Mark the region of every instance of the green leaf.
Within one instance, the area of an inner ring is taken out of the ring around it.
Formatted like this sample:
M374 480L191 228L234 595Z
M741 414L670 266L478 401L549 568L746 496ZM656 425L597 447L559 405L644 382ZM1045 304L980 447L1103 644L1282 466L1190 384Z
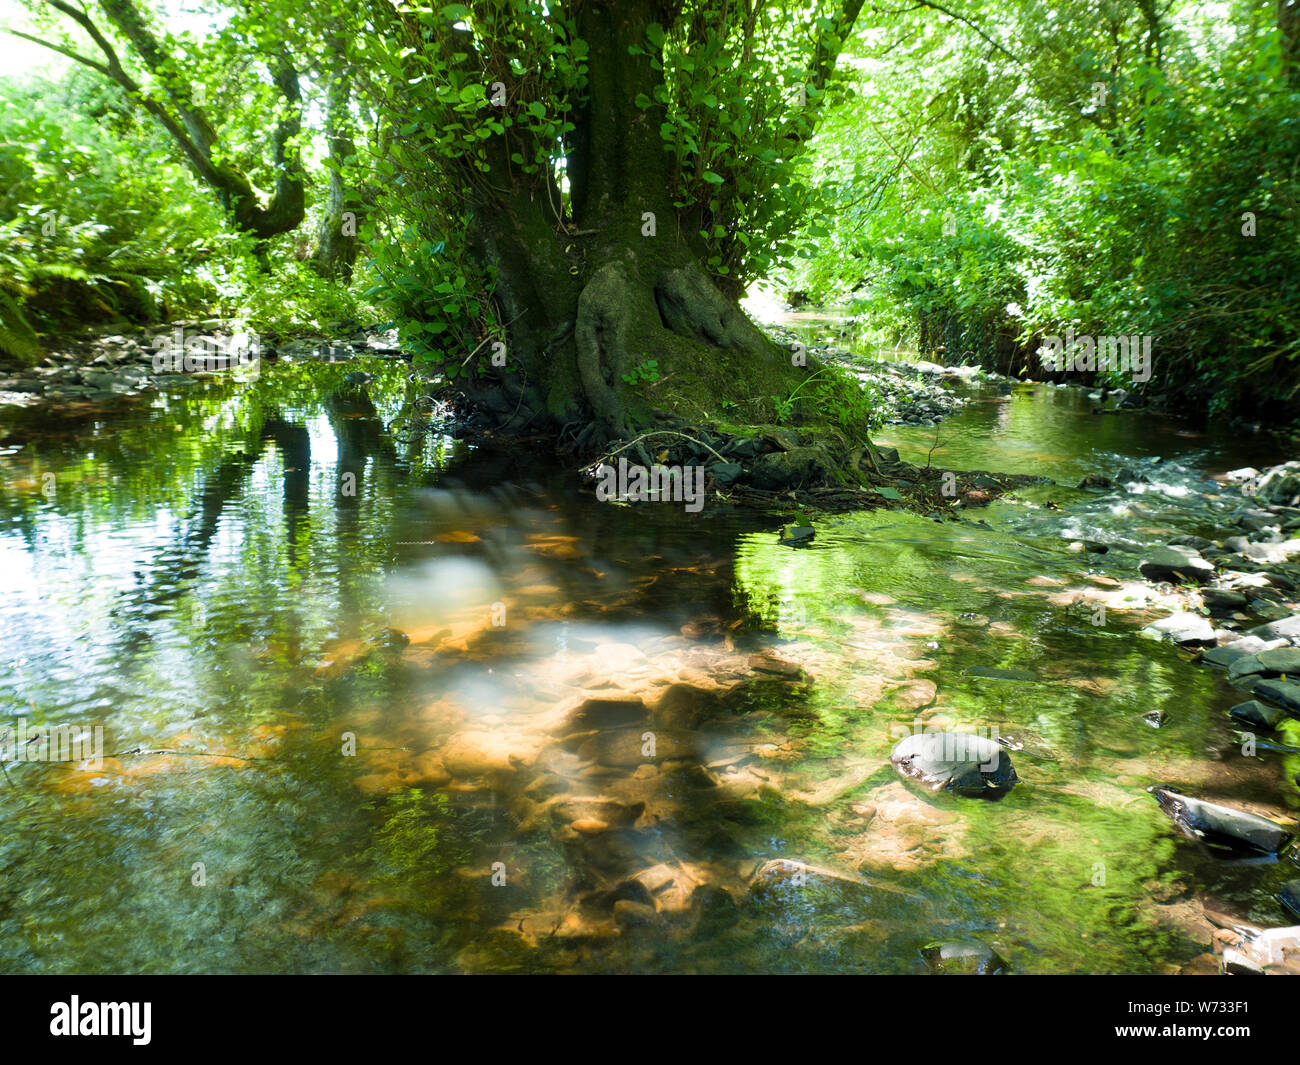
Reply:
M710 170L705 170L702 175L703 180L711 184L720 185L724 183L724 178Z

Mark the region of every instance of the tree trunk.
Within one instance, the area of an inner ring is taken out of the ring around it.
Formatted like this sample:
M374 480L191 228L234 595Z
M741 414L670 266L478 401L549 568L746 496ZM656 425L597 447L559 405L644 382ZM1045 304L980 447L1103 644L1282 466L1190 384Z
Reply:
M595 421L594 442L624 435L646 421L663 396L635 393L622 376L651 359L662 376L675 378L671 394L684 402L688 416L710 415L717 398L749 390L752 395L787 394L807 374L759 331L701 267L701 250L680 227L670 194L672 157L665 151L659 130L666 113L658 103L642 111L634 102L639 94L652 100L663 74L653 66L645 28L663 14L655 0L593 0L576 7L577 32L589 45L587 104L578 117L567 160L571 213L564 213L558 192L539 197L522 176L508 183L509 165L493 166L493 181L471 201L471 245L497 273L495 293L509 337L504 368L481 366L490 375L467 387L472 396L498 384L529 418L547 417L561 423ZM642 45L645 54L628 55L632 44Z
M358 249L358 231L366 198L352 190L343 173L348 159L355 154L355 145L348 131L350 124L349 105L351 92L343 43L335 40L330 43L335 59L327 94L326 127L325 131L330 162L328 194L317 237L317 247L311 261L314 269L324 277L350 283Z

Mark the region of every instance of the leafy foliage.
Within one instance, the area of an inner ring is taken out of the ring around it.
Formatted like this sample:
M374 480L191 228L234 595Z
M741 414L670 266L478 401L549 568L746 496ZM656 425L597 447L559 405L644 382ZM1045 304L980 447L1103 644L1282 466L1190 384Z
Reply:
M885 342L909 339L929 354L1037 375L1043 369L1035 355L1044 334L1145 334L1154 337L1152 391L1177 392L1216 411L1292 401L1299 387L1300 227L1294 182L1300 150L1299 85L1277 31L1257 4L1234 4L1227 24L1195 4L1102 6L1101 15L1076 2L1046 20L1041 4L1024 0L1016 4L963 6L961 24L927 8L867 25L857 42L861 98L827 115L808 167L834 208L830 239L787 283L827 299L853 299Z

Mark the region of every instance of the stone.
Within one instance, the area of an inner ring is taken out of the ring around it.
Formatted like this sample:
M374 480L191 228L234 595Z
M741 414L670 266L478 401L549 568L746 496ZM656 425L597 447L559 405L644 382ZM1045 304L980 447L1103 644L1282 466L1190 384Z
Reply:
M755 487L773 491L813 484L821 480L831 465L828 456L823 450L813 447L795 447L788 450L768 453L762 456L752 467L750 478Z
M536 738L504 731L488 731L470 730L451 736L440 751L447 770L456 777L474 777L511 772L531 764L541 744Z
M633 768L643 763L696 756L697 741L691 734L684 731L660 728L634 728L604 731L583 741L578 752L582 758L597 761L601 766Z
M1278 894L1279 901L1292 913L1300 918L1300 879L1292 879L1284 884Z
M1202 590L1201 595L1204 605L1214 614L1229 614L1246 606L1247 602L1246 596L1236 590L1217 588L1207 588Z
M784 658L772 650L752 654L748 660L749 667L755 671L789 677L799 677L803 672L803 668L797 662Z
M1174 643L1184 646L1194 645L1201 646L1212 646L1217 640L1212 624L1202 615L1187 612L1177 613L1146 626L1143 631L1169 637Z
M1264 673L1264 668L1257 655L1246 655L1235 659L1228 667L1228 680L1234 680L1240 677L1258 675Z
M1286 647L1261 651L1256 655L1259 662L1267 672L1279 674L1300 674L1300 647Z
M1264 641L1251 636L1232 639L1216 648L1204 651L1200 659L1207 664L1230 668L1233 663L1241 659L1249 658L1254 661L1259 652L1289 645L1286 640Z
M763 441L758 437L735 438L727 445L721 449L723 453L731 456L746 459L756 458L763 450Z
M891 762L901 775L935 790L950 790L960 794L997 797L1009 791L1019 779L1005 750L995 740L973 734L960 732L914 734L901 740L891 752Z
M1279 708L1261 703L1256 700L1250 700L1232 707L1229 711L1231 717L1249 726L1271 729L1275 729L1280 722L1285 719L1286 714Z
M1187 796L1167 787L1154 787L1149 789L1165 813L1189 836L1211 847L1237 851L1243 850L1270 855L1278 853L1292 839L1292 834L1277 823L1254 814Z
M829 903L866 902L873 894L870 883L860 877L790 859L773 859L764 863L751 877L749 888L750 897L758 901L778 901L807 900L815 906Z
M720 487L728 487L734 484L743 473L743 467L737 463L715 463L706 467L706 473L712 476L716 484Z
M1218 545L1213 541L1196 535L1180 535L1169 540L1168 545L1178 547L1187 547L1199 552L1217 549Z
M549 730L554 733L564 734L601 729L625 727L646 720L649 711L640 698L633 697L607 699L601 698L585 698L573 704L567 704L558 708L548 722L554 721Z
M551 803L552 816L562 822L567 822L579 832L588 831L579 825L589 825L591 835L603 831L612 826L623 827L631 825L640 817L645 808L645 802L624 803L617 800L597 796L585 797L562 797Z
M1222 962L1225 973L1256 975L1265 974L1300 974L1300 925L1250 932L1246 935L1231 929L1216 933L1216 942L1224 946Z
M695 888L691 896L691 910L695 916L694 934L698 936L706 936L726 930L736 924L740 917L740 911L732 894L724 888L713 884L703 884Z
M938 974L979 975L999 975L1009 972L1008 964L986 945L973 941L955 941L929 944L921 949L921 954L931 971Z
M615 922L622 927L644 927L659 924L662 920L653 905L624 899L614 903L613 912Z
M1269 700L1295 713L1300 713L1300 685L1289 681L1273 680L1263 680L1256 684L1252 690L1252 694Z
M1256 495L1268 503L1291 505L1300 493L1300 461L1292 461L1269 469L1259 480Z
M1165 547L1149 552L1139 564L1139 571L1143 577L1153 581L1174 581L1185 580L1203 583L1214 574L1214 566L1192 549L1178 547Z
M438 786L448 782L451 778L443 761L441 753L434 749L421 753L413 762L412 770L418 779L418 783L423 786Z
M1246 635L1253 636L1266 641L1282 638L1290 639L1296 637L1300 637L1300 614L1298 614L1249 629Z
M678 682L669 686L654 704L653 713L656 721L672 728L695 729L702 720L720 713L722 705L721 700L714 692Z

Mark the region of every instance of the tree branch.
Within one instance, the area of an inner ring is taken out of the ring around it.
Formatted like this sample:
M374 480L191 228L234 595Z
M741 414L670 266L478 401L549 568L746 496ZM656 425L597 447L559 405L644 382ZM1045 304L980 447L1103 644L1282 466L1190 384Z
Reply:
M108 77L112 77L109 67L82 55L69 48L63 47L24 32L6 28L4 32L8 34L31 42L63 55L77 62L85 65Z

